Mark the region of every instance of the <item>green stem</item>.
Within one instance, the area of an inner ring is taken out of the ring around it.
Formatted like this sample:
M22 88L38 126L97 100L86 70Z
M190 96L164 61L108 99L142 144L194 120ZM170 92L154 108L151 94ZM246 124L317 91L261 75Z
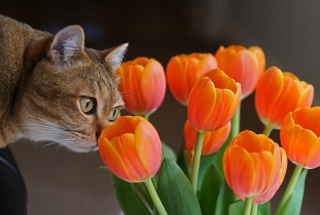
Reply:
M143 117L147 120L149 121L149 114L145 114L147 115L142 115L142 117Z
M195 193L197 192L198 173L199 171L200 161L202 149L203 142L204 136L205 133L203 132L198 131L198 132L195 149L194 151L194 155L193 160L191 172L191 183Z
M252 197L247 197L245 201L245 205L243 213L243 215L250 215L252 203Z
M219 152L217 160L217 166L222 174L224 174L223 171L222 162L225 149L228 147L232 139L239 133L240 129L240 125L241 107L241 103L240 103L237 110L235 114L231 120L231 130L227 140L219 150Z
M282 209L288 200L292 193L295 187L301 173L303 169L304 168L296 164L296 166L289 182L285 191L278 207L276 215L280 211L282 211Z
M232 119L231 120L231 125L232 123L231 128L232 128L230 134L232 138L230 139L232 139L239 133L240 129L241 107L241 103L240 103L237 110L236 111Z
M148 179L144 182L149 193L160 215L168 215L158 195L156 191L150 178Z
M263 132L263 134L267 136L268 137L269 137L273 129L273 128L266 126L265 125Z
M254 203L252 203L251 211L250 215L257 215L258 208L258 204Z

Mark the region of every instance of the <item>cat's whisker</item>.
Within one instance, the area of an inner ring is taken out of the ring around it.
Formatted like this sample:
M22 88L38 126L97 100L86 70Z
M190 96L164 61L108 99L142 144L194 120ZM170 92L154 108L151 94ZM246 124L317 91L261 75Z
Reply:
M44 148L48 146L54 145L57 144L53 141L52 141L50 142L49 142L40 146L42 148Z
M134 97L136 93L137 92L131 91L123 91L125 92L121 92L121 96L123 97L126 96L124 97L128 97L131 98L129 97Z

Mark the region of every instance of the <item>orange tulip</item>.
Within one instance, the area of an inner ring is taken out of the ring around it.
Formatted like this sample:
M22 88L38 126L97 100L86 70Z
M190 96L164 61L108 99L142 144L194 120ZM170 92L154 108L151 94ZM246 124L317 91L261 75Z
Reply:
M229 121L225 126L220 129L216 130L212 132L205 132L203 142L201 155L206 155L211 154L219 150L223 144L224 144L228 137L231 129L231 122ZM184 127L185 150L185 154L188 161L188 165L191 166L193 159L194 151L196 143L197 135L198 134L197 130L193 128L190 124L188 120L187 120Z
M265 72L259 81L256 89L255 98L255 104L256 110L261 120L267 127L275 129L279 129L286 115L297 108L305 106L311 106L314 95L314 90L313 86L301 81L295 76L291 73L288 72L282 73L282 71L276 67L271 67Z
M106 128L102 133L98 141L100 155L106 166L118 177L129 182L139 182L147 180L156 174L161 164L162 151L160 138L157 132L150 122L139 116L124 116L119 118L111 125Z
M217 130L221 128L227 124L231 119L235 113L240 103L241 97L241 85L228 76L221 70L217 69L213 69L204 74L197 82L193 88L190 94L188 105L188 119L190 123L193 127L199 131L212 131Z
M168 86L173 95L176 100L185 105L187 105L190 92L192 88L201 75L202 75L210 69L217 68L217 64L216 60L212 54L206 53L193 53L189 55L182 54L172 57L168 63L166 70Z
M148 115L152 113L160 106L163 101L165 94L166 86L166 82L164 70L162 66L158 61L154 59L150 59L143 57L139 57L131 61L122 63L118 70L117 69L117 74L121 77L119 86L119 90L123 97L125 103L125 107L127 111L135 115L139 115L144 116Z
M320 119L320 107L304 107L289 113L285 118L280 131L280 135L282 147L286 150L289 159L294 163L298 165L308 169L312 169L320 166L320 128L319 124L318 119Z
M253 197L253 202L261 204L268 201L272 198L278 188L283 181L287 166L287 157L285 151L269 138L264 135L245 130L237 135L231 142L229 146L226 148L223 159L223 169L227 183L236 195L238 197L243 200L248 197Z
M241 84L242 90L242 98L246 97L252 93L255 89L257 83L259 79L263 73L265 69L265 58L263 50L257 46L253 46L247 49L243 46L239 46L231 45L226 48L221 45L215 54L215 56L218 62L219 68L225 72L229 76Z

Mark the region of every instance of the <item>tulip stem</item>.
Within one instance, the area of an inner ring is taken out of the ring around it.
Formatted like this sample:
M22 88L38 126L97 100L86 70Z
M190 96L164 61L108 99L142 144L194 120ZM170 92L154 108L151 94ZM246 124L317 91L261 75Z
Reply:
M250 215L257 215L258 205L259 204L253 203L252 204L251 211Z
M301 173L304 167L297 165L296 166L289 182L281 200L277 210L277 215L281 210L282 212L282 209L288 200L292 193L295 187Z
M240 130L240 126L241 112L241 103L240 103L234 115L231 120L231 131L229 135L231 136L231 140L236 136L237 136Z
M252 203L252 197L247 197L245 201L244 212L243 210L243 215L250 215Z
M194 155L193 160L191 172L191 183L195 193L197 192L198 174L200 165L200 161L202 149L203 141L205 132L202 132L198 131L198 132L195 149L194 151Z
M265 125L263 132L263 134L267 136L268 137L269 137L273 129L273 128L266 126Z
M156 191L150 178L148 179L144 182L149 193L160 215L168 215L158 195Z

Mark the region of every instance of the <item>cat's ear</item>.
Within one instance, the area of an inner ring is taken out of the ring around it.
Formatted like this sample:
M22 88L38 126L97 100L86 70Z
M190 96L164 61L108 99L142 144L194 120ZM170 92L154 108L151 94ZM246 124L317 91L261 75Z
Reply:
M69 64L73 62L71 61L74 61L76 57L80 56L83 52L84 48L84 32L82 28L80 26L76 25L71 25L59 31L54 37L53 41L47 54L48 57L53 61L54 61L55 65L60 64Z
M108 49L101 52L101 53L105 60L108 65L110 65L111 68L114 73L118 68L119 66L122 62L124 55L126 52L128 45L128 43L124 43L126 44L123 44L114 48Z

